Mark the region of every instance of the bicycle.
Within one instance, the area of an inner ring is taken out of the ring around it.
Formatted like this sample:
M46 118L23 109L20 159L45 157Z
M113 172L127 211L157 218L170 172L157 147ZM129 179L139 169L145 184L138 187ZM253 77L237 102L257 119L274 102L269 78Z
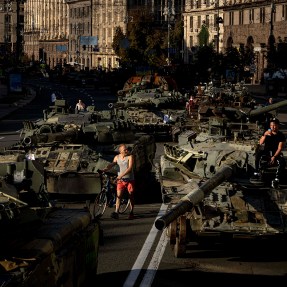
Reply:
M116 201L116 195L117 197L116 190L116 175L109 173L107 173L101 170L96 171L99 173L101 181L101 190L99 194L97 196L94 202L93 210L93 214L94 218L98 218L102 216L105 212L107 206L112 207L115 205ZM125 213L128 208L131 205L129 195L127 191L125 191L122 198L121 199L120 203L119 212L121 214Z

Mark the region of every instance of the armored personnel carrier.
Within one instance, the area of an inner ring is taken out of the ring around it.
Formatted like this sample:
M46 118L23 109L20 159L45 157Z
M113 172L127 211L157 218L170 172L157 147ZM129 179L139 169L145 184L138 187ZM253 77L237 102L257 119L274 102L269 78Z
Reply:
M0 166L0 226L2 230L0 241L0 278L1 286L25 286L29 287L46 286L84 287L93 282L95 283L98 263L98 252L101 229L99 222L93 219L88 209L84 208L69 208L57 207L49 199L45 183L45 172L43 166L36 161L28 160L23 156L19 155L8 154L1 157Z
M249 181L254 171L255 154L259 138L263 132L264 124L260 124L258 119L262 114L286 105L286 100L271 106L245 111L233 110L232 114L237 113L239 120L233 122L227 117L209 117L208 125L198 126L198 131L187 130L181 133L178 138L178 144L164 144L164 152L157 167L157 176L161 185L163 202L170 204L176 204L165 215L156 220L155 225L160 230L167 227L170 244L176 257L185 256L186 246L189 242L206 243L214 243L245 239L275 239L282 240L286 239L286 227L287 203L286 199L287 187L284 182L278 190L271 187L271 178L275 176L276 167L265 169L263 182L255 184Z
M65 195L69 196L76 195L80 197L94 197L100 190L101 186L100 177L97 171L105 168L113 159L117 152L118 145L123 142L115 142L105 145L91 146L80 144L54 144L38 144L24 149L20 149L16 146L6 150L0 157L0 161L8 155L11 155L11 162L17 162L23 157L31 159L41 165L46 174L47 192L55 198L59 195ZM135 175L138 182L144 181L145 176L151 171L156 150L156 146L154 138L148 135L144 135L131 142L127 140L125 142L134 156L135 160ZM114 170L115 174L118 171Z

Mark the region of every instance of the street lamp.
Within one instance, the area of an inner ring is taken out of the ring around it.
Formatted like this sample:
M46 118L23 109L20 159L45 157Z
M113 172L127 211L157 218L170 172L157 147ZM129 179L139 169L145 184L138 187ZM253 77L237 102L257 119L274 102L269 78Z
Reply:
M216 24L217 28L217 32L216 47L217 54L219 54L219 44L220 40L219 42L220 32L220 24L223 24L223 19L220 15L219 10L219 1L221 0L217 0L216 4L217 8Z
M167 54L167 64L170 65L170 37L171 21L175 20L174 19L175 13L174 9L171 4L171 0L168 0L167 5L168 6L164 8L164 12L163 15L167 17L167 35L168 39L167 45L168 43Z
M271 54L274 52L275 48L275 43L274 30L274 26L273 19L274 15L276 12L276 8L273 0L271 2L270 10L271 8L270 19L270 32L268 40L268 49Z

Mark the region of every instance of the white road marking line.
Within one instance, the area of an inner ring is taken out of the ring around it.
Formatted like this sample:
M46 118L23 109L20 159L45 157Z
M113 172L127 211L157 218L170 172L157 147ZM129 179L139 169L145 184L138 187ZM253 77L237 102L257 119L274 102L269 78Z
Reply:
M156 249L143 279L140 285L140 287L149 287L151 286L160 263L168 242L168 237L166 236L166 232L164 229L161 236Z
M0 140L4 139L6 137L0 137Z
M145 242L127 278L123 285L123 287L133 287L138 277L146 259L148 255L155 240L156 236L160 231L156 228L154 224L153 225ZM168 205L164 204L162 204L157 217L156 220L164 214L166 213L166 208L167 210Z

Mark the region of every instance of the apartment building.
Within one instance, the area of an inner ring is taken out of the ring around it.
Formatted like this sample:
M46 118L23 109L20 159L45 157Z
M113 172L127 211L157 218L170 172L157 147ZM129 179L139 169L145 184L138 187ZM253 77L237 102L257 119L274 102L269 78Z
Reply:
M6 58L10 56L16 57L17 60L21 60L19 58L22 53L23 36L24 14L24 10L23 1L19 0L0 0L0 57Z
M250 45L256 54L256 61L252 68L259 79L266 64L266 55L270 36L274 39L275 45L287 42L287 1L278 0L152 0L27 0L24 4L24 28L23 32L24 42L24 52L31 59L45 61L52 68L58 64L69 63L78 63L82 69L102 68L106 69L117 68L120 63L112 48L112 44L116 29L120 26L125 34L133 20L133 15L144 9L149 10L156 24L166 31L174 15L182 14L184 25L184 36L182 48L184 63L191 63L194 52L199 44L198 35L203 25L208 28L209 42L214 44L215 49L219 52L224 52L227 47L232 46L237 48ZM0 20L1 50L9 45L15 46L17 42L15 33L16 17L15 9L16 1L0 0L0 12L11 22Z
M244 47L250 47L255 53L255 61L250 68L255 75L254 82L259 82L267 63L266 57L269 44L271 37L276 45L283 43L287 43L287 1L275 0L268 1L263 0L187 0L185 7L185 12L183 13L184 21L184 63L191 63L195 49L199 42L198 34L203 24L208 28L209 36L209 42L213 42L218 52L224 52L226 48L232 46L237 48Z
M24 52L30 59L45 62L52 68L58 64L62 64L67 61L69 44L68 37L68 20L69 22L68 6L65 0L27 0L24 4Z
M185 4L185 9L183 14L184 22L184 63L192 63L193 54L196 48L199 44L199 40L198 35L200 32L203 25L208 29L209 37L209 43L213 43L218 53L223 51L223 39L224 29L222 24L223 22L223 0L187 0Z
M264 68L267 66L267 61L266 57L268 48L272 43L279 48L283 44L287 45L287 1L275 0L269 1L235 0L226 1L224 8L224 32L223 39L224 47L232 46L239 48L243 46L252 48L255 53L255 61L250 68L254 74L254 82L259 82L263 73Z
M116 0L26 0L25 7L25 27L24 34L25 52L31 60L40 60L46 62L52 69L58 64L68 63L79 64L82 69L102 68L106 69L119 68L119 60L112 47L113 40L117 27L121 28L125 35L128 30L128 26L133 20L133 16L143 11L149 10L156 24L161 26L167 31L169 20L176 14L182 13L183 9L183 0Z

